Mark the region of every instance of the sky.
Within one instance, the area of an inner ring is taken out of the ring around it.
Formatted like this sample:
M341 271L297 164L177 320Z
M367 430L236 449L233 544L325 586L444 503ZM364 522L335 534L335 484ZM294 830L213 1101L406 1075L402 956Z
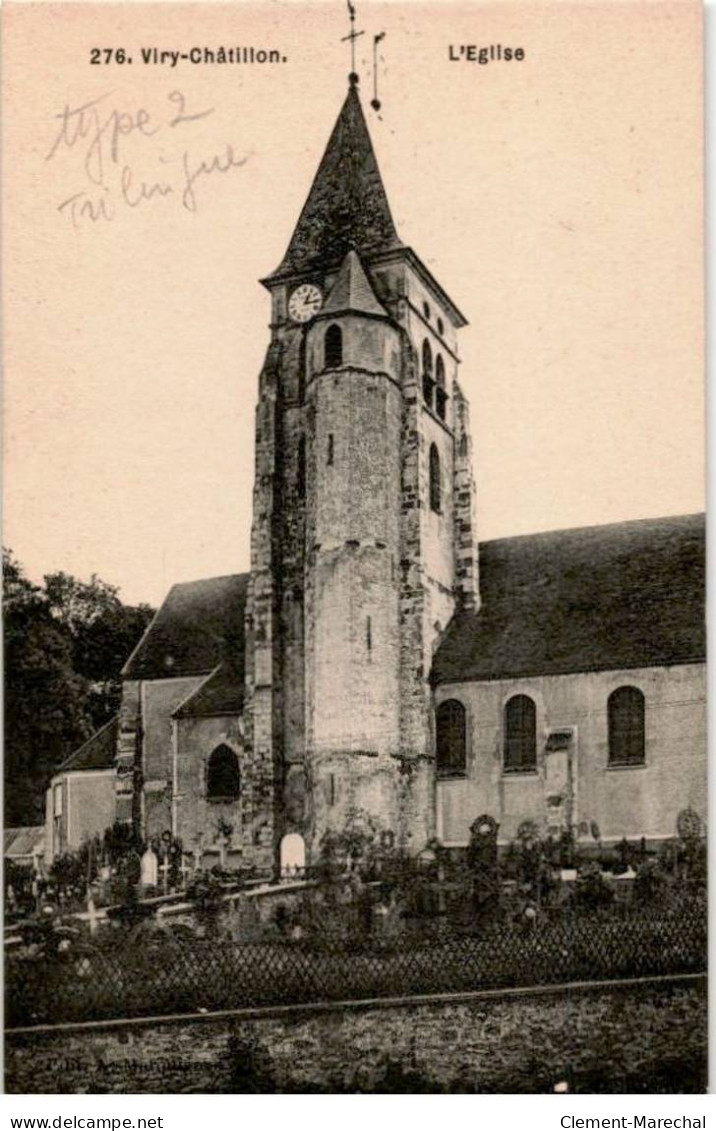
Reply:
M125 601L158 603L173 582L248 570L256 384L269 338L270 296L259 283L282 258L346 91L349 63L346 4L263 1L258 4L5 5L4 425L4 540L34 579L57 569L117 584ZM468 4L363 2L358 4L358 62L363 103L399 235L417 252L470 321L460 335L461 382L471 404L480 539L704 509L700 7L686 0ZM141 52L221 45L276 49L287 61L272 65L145 65ZM523 47L523 61L476 63L449 59L467 44ZM380 31L380 114L372 110L372 37ZM123 48L133 63L103 62L103 49Z

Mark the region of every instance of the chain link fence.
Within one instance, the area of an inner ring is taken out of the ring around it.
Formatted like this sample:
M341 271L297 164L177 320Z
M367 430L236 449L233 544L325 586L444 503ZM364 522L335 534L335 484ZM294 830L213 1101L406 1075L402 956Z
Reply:
M10 1027L235 1008L544 985L576 980L618 979L652 975L696 973L706 970L707 922L705 908L701 902L672 911L617 916L594 914L564 915L519 927L494 924L480 932L401 941L381 948L379 943L351 947L325 936L314 945L305 940L240 944L218 936L198 939L187 932L112 938L72 945L57 955L8 954L5 969L6 1025Z

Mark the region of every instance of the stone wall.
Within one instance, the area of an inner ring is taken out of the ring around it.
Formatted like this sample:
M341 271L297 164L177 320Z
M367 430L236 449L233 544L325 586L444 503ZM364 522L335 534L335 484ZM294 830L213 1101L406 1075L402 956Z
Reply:
M143 681L141 685L142 739L141 747L142 753L143 803L142 837L147 840L172 829L173 760L173 713L184 700L201 685L205 676L198 675L173 679Z
M456 562L456 581L464 607L477 609L480 603L479 590L479 565L476 486L472 458L472 444L469 406L456 378L453 388L453 406L455 457L453 489L454 531Z
M181 838L185 851L200 852L220 849L219 822L225 822L232 826L233 832L226 846L229 866L235 866L242 862L241 846L244 839L252 843L254 831L251 789L244 789L244 784L251 777L250 756L244 749L240 719L234 715L202 718L185 717L175 720L174 821L175 835ZM208 764L211 753L222 743L236 752L239 763L241 791L237 801L211 801L207 800ZM251 830L248 836L243 833L247 824Z
M113 769L59 773L52 780L46 794L45 847L45 862L48 866L55 857L67 850L75 850L86 840L97 834L101 836L114 822L116 811L116 775ZM58 792L61 798L61 813L55 817L55 804Z
M11 1093L130 1093L355 1092L550 1093L562 1082L574 1093L702 1092L706 1088L706 1003L705 981L677 984L642 984L582 992L495 996L459 1002L416 1002L398 1007L292 1011L288 1015L249 1020L236 1017L20 1036L8 1034L5 1046L6 1090Z
M399 632L397 589L398 525L400 502L400 442L401 393L389 376L343 369L338 374L324 374L313 382L308 393L315 407L316 458L309 496L311 557L308 574L309 594L306 637L309 697L308 747L312 759L322 754L383 753L397 750L399 738L398 686ZM326 455L328 434L334 439L330 463Z
M140 697L140 681L124 679L122 686L122 695L119 713L119 724L116 769L116 818L123 823L132 824L139 828L141 808L140 802L142 777L141 762L141 737L142 731Z
M275 854L275 823L281 821L280 798L276 798L276 780L283 766L277 765L281 755L274 740L274 713L278 710L274 688L274 649L276 596L272 566L277 517L277 507L275 478L277 451L277 408L281 359L281 343L273 337L259 380L259 394L255 420L255 469L251 539L251 575L246 604L245 702L246 748L251 754L252 773L245 783L251 794L253 819L258 825L256 833L250 833L251 825L244 826L245 848L259 865L271 865Z
M351 809L365 809L396 834L401 847L418 853L435 832L431 697L428 681L434 645L451 618L455 606L457 553L461 553L467 589L476 582L466 541L474 534L467 415L458 405L456 312L437 288L434 292L402 257L390 257L371 270L371 279L392 320L345 311L300 327L286 317L290 285L272 284L272 341L260 381L256 426L256 455L251 576L247 609L247 747L254 750L254 766L272 769L274 789L272 835L275 846L286 831L301 832L313 854L325 829L342 827ZM446 420L424 405L418 352L426 336L445 366ZM432 443L439 449L442 472L442 512L434 513L428 505L429 453ZM336 370L325 369L326 325L336 321L343 331L342 361ZM462 449L460 476L456 476L453 424L459 424ZM456 484L461 490L461 520L454 517L453 495ZM326 293L333 283L330 275L322 281Z
M598 672L439 686L436 692L436 703L455 697L466 706L468 733L467 778L438 784L439 833L446 844L467 844L471 822L485 811L500 821L500 840L512 840L521 821L529 819L543 825L546 819L545 742L550 730L573 727L576 768L574 823L596 821L604 841L641 837L660 839L674 836L677 813L689 806L705 818L706 787L705 665L693 665ZM646 758L645 765L610 767L608 763L608 733L607 698L614 689L624 685L639 687L645 696ZM526 694L534 700L537 713L537 772L503 773L503 715L505 702L515 694Z
M67 799L68 837L66 847L76 849L84 842L96 835L102 836L107 828L113 824L115 816L115 772L111 770L87 771L67 774Z
M464 584L457 565L471 554L476 557L476 546L467 547L467 539L475 537L474 492L470 463L469 420L459 403L457 334L452 315L436 292L428 289L411 268L404 264L395 292L402 297L390 309L405 332L403 360L403 453L401 519L401 775L399 781L401 841L411 852L418 852L436 832L434 779L433 718L428 681L435 647L453 616L461 583L464 595L476 582L476 572L463 567ZM436 377L438 355L444 364L446 401L444 421L424 402L422 372L422 342L428 341L433 355L433 373ZM430 450L433 443L438 450L441 472L441 505L439 514L430 507ZM459 487L461 504L459 520L456 510L456 491ZM461 442L459 467L456 438Z
M424 505L420 424L421 414L421 380L416 350L406 332L403 339L403 389L401 511L401 548L399 597L400 617L400 720L399 841L409 852L418 853L434 833L433 776L430 735L431 717L427 694L427 671L425 665L425 627L428 602L424 571L421 516ZM409 308L404 303L401 318L408 318Z

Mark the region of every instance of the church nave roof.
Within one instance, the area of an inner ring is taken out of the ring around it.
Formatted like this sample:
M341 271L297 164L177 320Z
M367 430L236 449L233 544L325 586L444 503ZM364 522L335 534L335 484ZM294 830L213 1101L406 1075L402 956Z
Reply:
M130 679L162 679L210 673L225 659L243 672L244 648L244 613L249 574L239 574L177 584L173 586L123 670L123 677Z
M182 703L173 714L173 718L199 718L223 716L239 716L243 710L244 696L244 669L227 661L223 663L186 699Z
M697 662L705 659L705 518L697 514L548 532L486 542L480 545L480 586L482 605L479 612L457 611L433 660L432 679L438 684Z

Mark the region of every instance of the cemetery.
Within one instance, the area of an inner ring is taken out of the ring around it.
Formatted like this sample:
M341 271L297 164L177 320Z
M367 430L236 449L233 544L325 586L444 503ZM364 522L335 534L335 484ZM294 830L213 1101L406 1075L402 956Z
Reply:
M680 813L674 838L655 851L639 841L602 846L596 836L588 852L567 833L557 840L539 838L536 827L525 821L518 838L498 853L498 823L487 813L473 823L469 848L458 854L434 842L412 860L396 852L390 836L376 828L368 815L356 811L342 833L325 836L316 865L290 864L272 881L247 871L198 870L170 835L148 844L138 844L121 825L55 861L45 884L12 871L6 881L6 958L7 1022L10 1027L291 1004L435 994L700 973L706 968L706 895L705 842L694 816Z

